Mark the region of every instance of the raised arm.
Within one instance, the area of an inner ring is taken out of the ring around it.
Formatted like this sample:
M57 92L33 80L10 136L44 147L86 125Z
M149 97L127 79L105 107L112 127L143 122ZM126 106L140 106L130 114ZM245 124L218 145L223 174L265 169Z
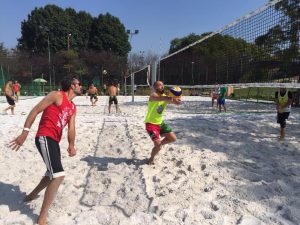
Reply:
M30 129L32 125L35 120L36 116L41 112L45 110L49 105L56 103L60 100L61 96L59 92L55 91L53 92L52 92L48 95L42 100L32 109L27 118L25 122L23 131L22 132L18 137L11 141L9 147L13 149L14 150L18 150L22 145L25 141L28 135Z

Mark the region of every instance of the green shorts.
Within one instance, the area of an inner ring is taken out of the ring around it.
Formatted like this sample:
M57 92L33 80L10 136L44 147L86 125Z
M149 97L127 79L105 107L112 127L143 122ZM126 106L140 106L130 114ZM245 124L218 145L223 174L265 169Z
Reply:
M160 134L168 133L172 132L172 128L167 124L163 122L162 123L160 126Z

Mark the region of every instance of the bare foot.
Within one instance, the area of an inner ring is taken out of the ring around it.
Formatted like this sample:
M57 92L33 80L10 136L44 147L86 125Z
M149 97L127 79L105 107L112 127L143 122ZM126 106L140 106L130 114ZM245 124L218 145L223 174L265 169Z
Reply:
M37 224L40 225L47 225L46 220L46 219L39 218L41 217L39 216L37 220Z
M281 141L282 141L286 138L281 136L278 138L280 142Z
M23 201L26 202L30 202L38 198L40 196L38 195L33 196L29 194L29 195L26 196Z
M149 159L148 161L148 165L154 165L154 160L153 159Z

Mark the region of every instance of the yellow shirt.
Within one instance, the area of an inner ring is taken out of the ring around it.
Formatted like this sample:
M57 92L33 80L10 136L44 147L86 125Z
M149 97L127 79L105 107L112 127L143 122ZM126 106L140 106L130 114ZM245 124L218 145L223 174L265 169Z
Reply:
M164 113L167 105L168 104L164 101L150 101L149 99L148 106L148 111L144 122L147 123L149 123L159 125L161 124L163 120L162 119ZM166 96L164 93L162 96Z

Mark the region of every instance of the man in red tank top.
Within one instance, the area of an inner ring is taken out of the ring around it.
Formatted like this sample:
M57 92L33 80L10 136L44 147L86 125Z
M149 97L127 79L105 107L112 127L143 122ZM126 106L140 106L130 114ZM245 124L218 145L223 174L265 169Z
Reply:
M75 142L75 123L76 107L72 100L75 97L81 93L81 85L77 78L73 76L67 76L62 82L62 91L52 91L32 109L27 118L22 133L9 144L12 149L18 151L26 139L33 123L35 119L40 112L43 112L39 125L35 141L38 149L46 165L47 170L45 175L32 192L25 197L24 201L31 201L38 197L39 192L46 188L44 199L39 217L38 217L37 222L39 225L46 224L46 220L48 215L48 211L56 195L57 191L65 176L61 161L59 142L61 140L63 128L68 124L68 138L69 146L67 150L71 157L76 155Z

